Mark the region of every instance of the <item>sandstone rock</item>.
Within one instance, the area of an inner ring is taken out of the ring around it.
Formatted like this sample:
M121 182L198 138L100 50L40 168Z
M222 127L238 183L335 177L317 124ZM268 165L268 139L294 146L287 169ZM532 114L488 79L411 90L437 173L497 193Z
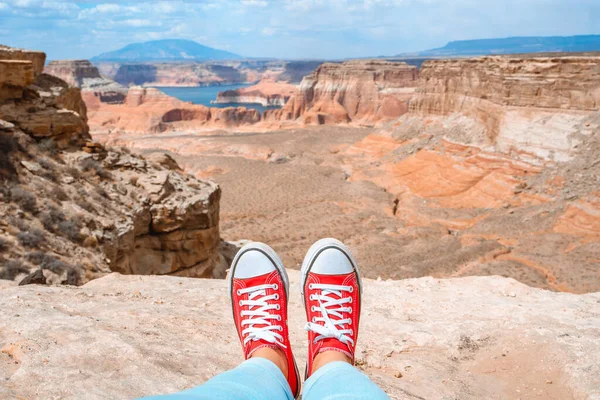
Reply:
M219 262L217 248L219 240L218 218L219 212L220 188L213 183L200 181L168 171L157 171L140 176L135 185L147 194L147 205L137 209L132 216L118 227L117 234L104 248L111 265L111 270L129 274L167 274L176 273L199 277L211 277L215 266ZM110 155L105 162L112 167L116 165Z
M127 92L127 88L109 79L102 77L96 67L87 60L62 60L60 61L51 61L45 68L46 73L60 78L73 87L82 89L84 98L93 107L95 101L111 104L120 104L124 102Z
M262 81L257 84L249 87L240 88L235 90L229 90L218 93L215 103L223 104L232 103L247 103L260 104L264 106L283 106L294 93L297 87L291 84L271 81Z
M36 51L19 49L6 46L0 45L0 60L13 60L26 61L31 62L33 69L34 76L37 76L43 72L46 58L46 54L42 52Z
M34 272L30 274L22 280L21 281L18 285L21 286L36 284L41 285L45 285L46 283L46 278L43 273L43 269L39 269Z
M179 166L174 158L168 154L160 152L150 153L146 158L149 161L157 164L167 169L175 171L182 171L182 168Z
M360 60L341 63L323 63L311 74L304 78L297 91L281 110L267 111L266 119L285 120L296 120L300 118L304 123L313 124L355 122L372 122L399 117L408 111L408 101L417 83L418 68L403 63L374 60Z
M14 124L8 122L3 120L0 120L0 130L5 131L11 131L15 128Z
M512 280L498 277L471 277L447 280L427 278L398 281L364 281L364 299L357 353L357 366L394 399L411 398L439 399L444 398L477 399L533 398L596 399L600 394L599 294L577 295L555 293L527 287ZM124 276L113 274L77 288L21 287L0 287L0 328L3 333L0 376L0 398L135 398L146 395L175 392L201 384L216 374L235 366L243 360L231 314L224 281L161 277ZM306 362L305 316L298 293L299 271L289 271L291 283L289 324L294 351L300 367ZM113 379L117 370L120 379Z
M89 123L93 131L97 132L116 131L136 133L156 133L177 130L189 130L207 127L232 127L257 123L261 118L260 113L253 109L246 109L245 107L211 108L184 102L165 94L157 89L151 88L134 87L129 90L123 105L95 103L90 107L90 118Z
M15 239L15 246L7 246L4 241L0 261L1 276L13 279L40 268L50 284L82 284L112 271L141 274L177 274L195 277L223 277L224 270L215 270L222 260L218 251L219 237L219 210L220 188L215 184L180 174L174 160L164 157L159 160L167 168L125 151L108 151L99 143L91 141L86 122L86 107L79 88L70 87L62 79L42 73L33 80L32 73L29 80L18 83L23 98L0 101L2 128L18 145L3 139L9 146L2 150L10 152L1 160L2 180L8 173L13 183L0 194L0 216L11 224L11 235L28 235L22 240ZM5 260L11 260L11 265L5 265ZM10 61L0 61L8 66Z
M0 60L0 102L10 99L18 99L22 97L24 87L32 83L34 78L34 72L32 63L28 61L6 60Z
M501 152L509 152L514 149L524 154L529 153L539 158L567 161L577 141L571 138L575 133L575 127L593 111L600 109L600 56L584 57L484 57L468 59L426 61L422 67L417 95L410 103L410 111L419 115L445 115L460 113L475 119L485 127L489 139Z

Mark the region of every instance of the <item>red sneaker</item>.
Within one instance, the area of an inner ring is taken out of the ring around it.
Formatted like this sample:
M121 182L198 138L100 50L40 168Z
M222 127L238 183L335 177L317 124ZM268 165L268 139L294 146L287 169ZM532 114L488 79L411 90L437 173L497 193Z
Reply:
M242 247L234 258L228 278L229 295L232 302L233 315L238 335L243 347L245 359L249 358L255 351L261 348L271 348L280 350L286 355L288 366L288 382L295 397L300 394L300 378L289 340L287 317L287 311L289 287L289 280L281 260L271 248L263 243L253 242Z
M321 239L311 246L303 262L301 278L301 293L306 312L308 322L305 328L308 332L309 349L306 379L312 372L312 366L315 356L324 351L338 351L345 354L354 362L354 356L358 333L361 305L361 280L357 265L348 248L341 242L335 239Z

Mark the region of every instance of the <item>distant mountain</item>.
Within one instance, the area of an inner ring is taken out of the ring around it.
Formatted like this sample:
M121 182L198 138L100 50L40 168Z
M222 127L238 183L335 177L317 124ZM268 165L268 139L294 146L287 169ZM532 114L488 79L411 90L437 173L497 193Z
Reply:
M600 35L583 35L579 36L559 37L561 36L548 37L513 37L497 39L487 39L452 41L443 47L410 54L403 54L398 56L423 56L428 57L451 56L465 56L499 54L534 53L547 52L579 52L600 51Z
M243 58L236 54L221 50L211 48L190 40L168 39L166 40L161 40L130 44L118 50L104 53L92 58L91 61L96 62L102 61L121 62L171 61L197 61L238 59Z

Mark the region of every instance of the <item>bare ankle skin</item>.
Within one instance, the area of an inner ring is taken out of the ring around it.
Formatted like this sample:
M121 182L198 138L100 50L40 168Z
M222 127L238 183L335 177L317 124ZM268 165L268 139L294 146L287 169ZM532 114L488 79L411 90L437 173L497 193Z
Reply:
M344 354L338 351L325 351L318 354L313 361L311 374L315 373L318 369L331 362L340 361L352 364L352 362L350 358Z
M282 372L286 379L288 378L288 364L286 358L284 354L281 350L277 349L267 348L260 348L253 353L250 358L256 358L254 357L264 358L274 363Z

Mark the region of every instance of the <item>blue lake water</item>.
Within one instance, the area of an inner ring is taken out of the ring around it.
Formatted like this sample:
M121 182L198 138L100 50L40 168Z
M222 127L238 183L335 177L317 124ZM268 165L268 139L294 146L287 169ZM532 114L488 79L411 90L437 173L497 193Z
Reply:
M276 109L281 107L273 106L266 107L259 104L242 104L238 103L220 104L211 104L211 101L216 100L218 92L252 86L249 84L233 84L231 85L225 85L198 87L158 87L158 89L171 96L183 101L204 105L208 107L216 107L221 108L243 106L250 109L257 109L261 114L264 110L271 109Z

